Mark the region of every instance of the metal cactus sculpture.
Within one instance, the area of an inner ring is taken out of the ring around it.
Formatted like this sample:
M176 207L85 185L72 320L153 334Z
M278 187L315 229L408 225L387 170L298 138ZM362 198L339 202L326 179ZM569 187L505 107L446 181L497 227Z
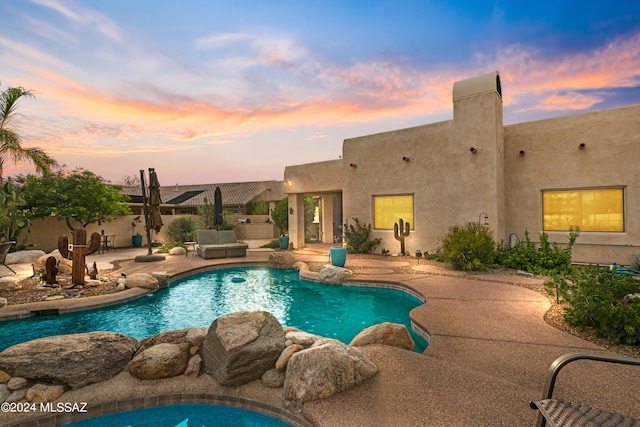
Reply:
M405 237L409 236L410 232L410 226L409 222L404 223L403 219L399 218L399 223L394 224L394 238L399 241L401 245L401 249L400 253L404 255L405 253Z
M72 283L75 285L84 285L84 281L86 265L85 257L95 252L100 248L101 242L101 238L100 234L96 232L92 233L90 242L87 245L86 231L82 226L73 230L73 244L69 244L68 236L64 235L58 238L58 248L62 256L72 260Z

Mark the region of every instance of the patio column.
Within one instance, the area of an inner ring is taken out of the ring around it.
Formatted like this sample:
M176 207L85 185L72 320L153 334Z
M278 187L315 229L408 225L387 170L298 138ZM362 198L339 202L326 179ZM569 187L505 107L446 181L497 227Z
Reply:
M299 249L304 247L305 230L304 227L304 194L289 194L288 197L288 230L290 243L293 243L295 249Z
M322 234L321 239L322 243L334 243L333 228L333 212L334 208L333 205L333 201L334 197L332 196L322 196L321 201L321 213L320 211L321 230Z

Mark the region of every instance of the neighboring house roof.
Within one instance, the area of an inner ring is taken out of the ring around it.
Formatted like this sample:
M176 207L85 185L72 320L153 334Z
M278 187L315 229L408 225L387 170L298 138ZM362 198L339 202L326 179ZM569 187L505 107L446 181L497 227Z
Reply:
M245 205L263 193L277 183L277 181L259 181L255 182L246 182L211 184L189 185L161 186L160 193L163 205L197 206L203 205L205 197L212 204L214 200L214 195L216 187L220 187L222 195L223 206L238 206ZM122 193L131 197L130 203L135 204L137 203L142 204L142 190L140 186L125 186Z

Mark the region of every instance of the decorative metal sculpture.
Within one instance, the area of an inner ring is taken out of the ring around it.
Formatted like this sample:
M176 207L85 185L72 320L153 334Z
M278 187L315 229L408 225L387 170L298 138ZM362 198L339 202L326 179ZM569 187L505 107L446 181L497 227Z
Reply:
M82 226L73 230L73 244L69 244L68 236L64 235L58 238L58 248L62 256L72 260L72 283L75 285L84 285L86 262L85 257L95 252L100 248L101 242L101 238L100 234L96 232L92 233L90 242L87 245L86 235L86 231Z
M91 271L87 269L89 278L93 280L95 280L98 278L98 274L97 263L94 261Z
M405 253L405 237L409 236L410 232L410 225L407 221L406 225L401 217L398 223L394 224L394 238L399 241L401 245L401 250L400 252L403 256Z
M45 265L45 273L44 277L45 283L49 285L53 285L57 284L57 280L56 276L58 272L57 263L57 259L52 256L47 258Z

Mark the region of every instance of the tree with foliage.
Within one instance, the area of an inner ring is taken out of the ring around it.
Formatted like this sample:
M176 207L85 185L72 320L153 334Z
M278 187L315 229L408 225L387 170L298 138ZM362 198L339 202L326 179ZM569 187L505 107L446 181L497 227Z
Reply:
M114 220L115 216L131 214L128 204L128 196L122 194L122 187L105 183L101 177L89 171L81 170L75 170L70 173L59 172L41 177L30 175L18 178L23 186L22 191L27 203L26 207L32 210L34 217L41 217L54 216L61 220L65 220L68 227L71 231L78 226L86 227L89 223L110 222Z
M30 147L26 148L22 146L22 139L18 132L13 120L17 115L16 111L20 98L27 97L34 97L33 93L21 87L9 87L0 93L0 182L2 178L3 167L8 155L14 163L25 161L32 162L35 166L37 172L45 174L50 172L52 167L57 165L56 161L48 155L41 149L36 147Z
M25 208L26 201L21 193L21 189L13 184L12 180L8 179L0 188L0 242L14 241L17 242L16 249L21 249L25 247L27 242L31 224L31 212ZM26 234L20 242L19 236L23 230L26 230Z
M285 197L278 202L271 213L271 218L276 226L285 233L288 229L288 219L289 215L288 204L288 197ZM310 196L304 196L304 220L305 228L309 226L313 221L315 206L313 202L313 198Z
M212 203L205 196L203 205L197 206L197 214L201 217L203 222L206 229L213 229L214 225L213 222L214 208L214 204Z
M250 202L246 205L246 212L250 215L269 215L269 205L267 201L263 200L256 201Z

